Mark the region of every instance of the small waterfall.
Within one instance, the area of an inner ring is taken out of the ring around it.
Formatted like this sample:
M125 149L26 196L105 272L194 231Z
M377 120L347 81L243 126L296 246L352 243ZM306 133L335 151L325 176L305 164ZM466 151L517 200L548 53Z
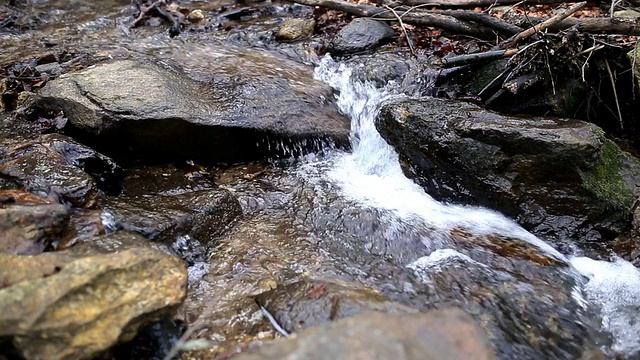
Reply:
M585 276L588 280L583 289L577 289L574 295L581 303L583 293L591 305L601 309L603 320L602 327L614 337L613 351L635 357L640 349L640 271L628 262L618 258L613 262L599 261L583 257L566 256L499 213L481 208L440 203L427 194L420 186L404 176L400 166L398 154L381 136L375 128L375 117L382 103L403 97L402 90L392 83L383 89L376 88L371 84L352 81L351 69L326 56L315 70L315 76L337 90L337 103L341 111L351 118L352 153L335 153L331 158L327 176L340 187L342 196L362 205L386 210L394 214L394 220L387 222L393 226L420 227L428 229L429 236L424 242L443 241L437 249L407 267L419 269L437 269L440 262L448 260L474 261L452 249L445 249L449 232L453 229L461 229L476 234L498 234L523 240L572 266L577 276Z

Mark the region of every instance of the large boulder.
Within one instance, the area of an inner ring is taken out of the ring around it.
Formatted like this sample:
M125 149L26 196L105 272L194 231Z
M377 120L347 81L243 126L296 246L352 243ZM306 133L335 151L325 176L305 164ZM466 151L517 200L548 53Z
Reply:
M233 52L222 47L189 50L189 58L184 55L185 49L166 50L172 59L120 60L101 64L83 71L65 75L43 87L37 106L45 111L63 111L70 124L85 135L99 135L91 141L102 151L130 159L132 151L136 156L157 159L192 159L210 162L239 162L271 156L297 154L308 149L317 149L327 142L348 146L349 121L339 113L331 102L332 92L329 87L314 79L310 70L278 58L249 51ZM175 63L180 63L188 72L179 68Z
M386 359L409 360L448 360L467 359L490 360L495 358L491 345L482 331L470 316L457 309L445 309L424 314L398 315L379 313L368 313L330 323L304 331L289 339L280 340L233 358L241 360L276 359L307 359L311 360L330 359Z
M186 296L187 274L185 264L178 258L147 247L122 248L119 252L101 255L79 256L67 251L30 256L0 255L0 273L3 277L0 292L0 342L9 340L19 355L26 359L91 359L117 343L131 340L139 329L151 323L170 316Z
M622 151L612 142L606 139L602 130L595 125L576 120L548 118L521 118L499 115L468 103L434 99L423 99L396 102L383 107L376 121L376 125L383 137L395 147L402 157L409 160L417 177L430 194L441 200L482 205L502 212L517 219L526 229L546 237L571 237L585 241L608 239L628 226L636 196L635 191L640 169L638 161Z

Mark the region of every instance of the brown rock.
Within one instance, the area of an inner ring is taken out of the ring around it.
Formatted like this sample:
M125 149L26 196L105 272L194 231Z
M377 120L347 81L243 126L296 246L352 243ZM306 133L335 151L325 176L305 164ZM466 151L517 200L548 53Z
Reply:
M344 360L348 359L441 360L454 360L465 359L486 360L495 359L495 355L485 335L470 316L460 310L454 308L425 313L399 316L380 313L368 313L309 329L287 339L279 340L234 358L238 360L293 359L304 359L313 360L318 359Z
M0 199L2 203L0 207L0 253L4 253L20 255L35 255L40 253L59 236L69 218L69 211L67 207L61 204L51 204L46 200L24 191L0 191Z
M294 19L290 19L282 23L275 36L277 40L291 41L306 37L313 35L314 29L316 24L313 19L300 19L296 18Z
M131 340L139 330L150 323L169 316L186 296L187 275L184 263L177 258L149 248L132 248L111 254L78 258L67 252L49 253L35 257L7 255L0 255L0 275L2 279L0 296L0 338L10 338L18 354L27 359L90 359L117 343Z

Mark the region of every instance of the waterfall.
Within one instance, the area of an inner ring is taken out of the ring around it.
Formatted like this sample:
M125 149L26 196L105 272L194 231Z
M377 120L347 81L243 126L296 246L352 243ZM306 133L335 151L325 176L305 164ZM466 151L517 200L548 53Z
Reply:
M333 61L330 56L325 56L315 71L315 77L327 83L337 91L337 104L340 110L351 119L352 152L337 152L333 155L327 175L340 189L343 196L362 205L390 211L396 218L395 223L407 223L429 229L429 236L424 242L437 240L447 243L447 234L454 228L461 229L477 234L498 234L524 240L548 254L570 264L577 275L585 276L588 280L583 289L578 289L576 296L586 295L587 301L601 309L603 320L602 327L614 336L613 351L629 355L640 352L640 272L631 263L616 258L613 262L600 261L560 253L550 245L525 230L516 223L497 212L478 207L464 206L440 203L427 194L422 188L404 175L396 152L379 134L375 126L375 117L380 107L384 102L403 97L402 90L393 82L381 90L371 84L353 81L351 68ZM428 268L448 258L471 259L452 249L438 249L408 267Z

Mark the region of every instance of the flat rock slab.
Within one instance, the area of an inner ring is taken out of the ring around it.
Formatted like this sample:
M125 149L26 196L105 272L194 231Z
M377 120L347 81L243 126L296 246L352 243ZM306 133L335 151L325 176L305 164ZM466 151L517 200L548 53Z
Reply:
M140 328L171 315L186 296L187 274L185 264L178 258L150 248L129 248L116 253L79 258L68 252L47 253L34 257L28 256L0 255L0 276L2 280L0 294L0 339L10 339L17 352L26 359L90 359L117 343L131 340Z
M369 313L341 320L306 330L287 339L280 340L233 358L241 360L289 359L330 360L373 359L416 360L453 360L466 359L485 360L496 359L491 346L483 332L469 315L457 309L446 309L428 313L405 315L401 316L381 313Z
M37 102L39 107L49 111L63 111L70 124L86 133L99 135L97 141L99 148L109 154L140 157L194 159L205 162L237 162L277 155L289 155L311 149L317 149L325 142L348 146L349 120L339 114L332 101L332 89L314 79L310 70L280 59L248 51L233 53L221 48L209 48L200 52L190 51L190 59L182 59L180 54L171 54L172 59L121 60L101 64L83 71L65 75L47 84ZM193 68L197 68L198 76L194 76Z

